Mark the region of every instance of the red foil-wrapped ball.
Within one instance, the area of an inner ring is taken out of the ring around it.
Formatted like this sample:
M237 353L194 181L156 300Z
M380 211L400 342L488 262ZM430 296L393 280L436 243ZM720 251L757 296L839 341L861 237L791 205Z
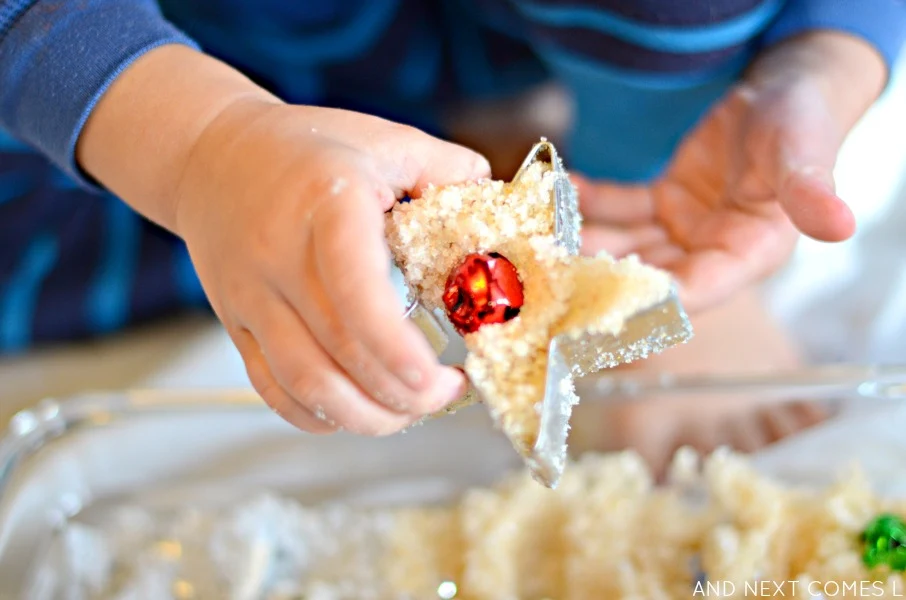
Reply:
M449 319L456 329L463 335L477 331L481 326L492 323L502 323L517 317L524 301L523 286L516 269L511 262L497 252L487 254L470 254L450 274L446 283L443 299Z

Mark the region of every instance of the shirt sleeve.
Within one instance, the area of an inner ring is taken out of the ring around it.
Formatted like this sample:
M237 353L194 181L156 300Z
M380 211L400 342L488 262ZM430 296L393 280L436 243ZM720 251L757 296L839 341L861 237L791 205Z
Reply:
M82 185L91 187L89 180L76 164L74 154L77 139L91 111L112 82L134 61L148 51L165 44L181 44L197 47L194 42L166 20L153 0L9 0L0 7L0 128L43 154Z
M872 45L883 58L890 70L896 61L906 40L906 0L789 0L775 22L766 33L764 40L765 45L772 45L798 34L817 29L829 29L847 32L863 39Z

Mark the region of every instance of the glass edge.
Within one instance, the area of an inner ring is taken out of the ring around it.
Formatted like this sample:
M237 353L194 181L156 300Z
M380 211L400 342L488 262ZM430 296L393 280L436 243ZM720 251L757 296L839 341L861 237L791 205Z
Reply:
M18 412L11 417L5 430L0 433L0 507L6 500L9 489L20 464L43 448L50 442L84 426L103 428L133 417L149 415L181 414L210 411L227 412L239 410L266 410L266 406L253 390L247 389L232 388L228 389L137 389L120 392L94 392L58 398L48 398Z

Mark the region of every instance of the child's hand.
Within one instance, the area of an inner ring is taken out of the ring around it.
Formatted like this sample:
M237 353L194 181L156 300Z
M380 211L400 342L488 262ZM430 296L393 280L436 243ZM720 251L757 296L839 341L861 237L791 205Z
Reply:
M458 370L440 366L420 330L402 317L404 309L389 279L390 258L384 239L384 213L407 193L416 194L424 185L451 183L490 175L488 163L478 154L412 129L365 115L342 111L254 102L230 109L210 125L195 147L177 194L176 229L185 240L209 298L243 357L253 385L275 411L300 428L321 432L340 427L366 434L389 434L461 397L465 381Z
M209 299L244 358L251 381L262 396L285 419L303 429L322 433L340 427L366 434L389 434L461 397L466 383L460 371L441 366L421 332L403 317L404 308L389 280L390 256L384 240L384 214L405 192L415 196L427 183L441 185L490 175L489 164L480 155L410 128L355 113L285 105L228 66L191 49L174 45L150 50L119 76L93 111L77 144L79 165L141 213L184 238Z
M691 446L704 455L724 446L746 453L755 452L773 443L797 434L832 417L833 408L821 401L779 401L769 395L707 391L707 386L700 394L669 394L641 397L629 402L594 401L593 394L578 407L570 435L570 446L576 450L616 451L631 449L639 453L659 477L665 475L676 450L683 446ZM767 310L756 288L747 288L725 303L691 317L695 336L689 343L643 361L622 366L618 370L650 378L667 374L681 377L756 378L765 373L793 371L802 365L799 349Z
M626 187L595 183L577 178L587 224L582 236L586 252L593 253L604 249L616 254L638 253L643 260L671 270L679 281L684 304L693 311L719 303L783 265L793 250L800 232L822 241L842 241L852 236L855 226L853 215L834 190L833 171L837 153L848 131L880 92L885 76L883 61L866 44L843 34L821 32L788 42L759 59L745 84L720 103L682 143L667 174L651 186Z

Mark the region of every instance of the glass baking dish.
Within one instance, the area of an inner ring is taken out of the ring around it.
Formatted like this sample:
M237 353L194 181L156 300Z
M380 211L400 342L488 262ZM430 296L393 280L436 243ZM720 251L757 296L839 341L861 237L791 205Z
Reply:
M74 519L101 520L119 505L134 504L163 512L188 505L215 508L228 506L261 489L312 504L329 500L364 506L428 504L452 500L469 487L492 484L504 474L520 467L519 459L479 405L390 437L375 439L342 434L321 437L302 434L282 422L246 390L205 391L144 391L89 395L44 403L15 417L0 444L0 596L3 600L81 598L67 591L66 574L49 567L45 554L54 537ZM664 375L651 379L601 377L580 382L582 401L573 420L590 419L606 402L629 401L647 395L755 394L769 399L833 398L848 408L833 420L753 455L756 466L784 482L828 484L845 464L858 463L881 493L906 497L906 415L899 398L904 392L904 369L832 368L765 377L675 378ZM585 440L571 441L571 449L578 453L594 448Z

